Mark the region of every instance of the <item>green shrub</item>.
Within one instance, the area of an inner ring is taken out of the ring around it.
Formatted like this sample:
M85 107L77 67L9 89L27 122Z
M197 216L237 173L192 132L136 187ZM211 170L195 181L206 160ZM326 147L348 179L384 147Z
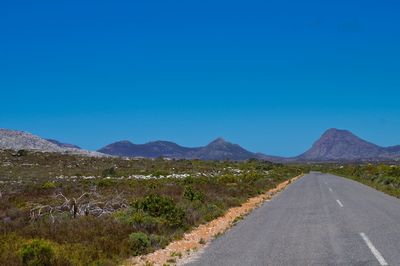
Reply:
M151 216L156 217L160 217L164 218L167 222L169 226L176 226L178 227L183 226L185 218L185 212L180 208L176 204L171 198L164 196L155 195L151 195L136 201L132 204L134 209L135 210L144 212Z
M148 250L151 245L151 242L149 237L145 233L141 232L137 232L129 235L129 243L132 254L136 256L137 255L143 254Z
M49 182L45 182L42 186L43 189L51 189L56 188L56 183L51 181L47 181Z
M110 187L114 185L116 183L113 180L109 179L102 179L98 181L97 184L100 187Z
M0 234L0 265L21 265L21 257L19 252L22 247L26 242L26 241L19 236L18 236L14 233L11 233L7 234ZM1 222L0 223L0 228L3 229L6 225Z
M170 239L165 236L153 234L151 236L150 234L150 239L152 247L156 248L154 249L159 249L163 248L167 246L170 240Z
M150 232L160 232L161 228L164 224L167 224L167 221L161 217L154 217L142 212L134 212L130 217L128 221L137 230L143 231L144 230Z
M391 167L389 171L388 172L389 175L393 177L400 177L400 167L396 166L398 167Z
M217 182L221 184L234 183L236 182L237 178L236 176L228 174L220 176L219 176L216 178Z
M191 176L187 176L189 177L185 177L183 180L183 183L189 185L189 184L193 184L195 181L195 179Z
M203 202L205 200L205 196L203 192L200 191L195 189L191 186L186 186L183 194L184 198L190 201L193 201L198 200Z
M214 204L208 204L205 209L204 218L207 222L212 220L224 214L224 212L221 208Z
M116 172L115 167L110 167L112 168L107 168L102 171L102 176L105 177L112 177L116 176L117 173Z
M161 170L157 170L152 173L151 174L152 176L157 177L161 177L161 176L165 177L169 175L170 173L166 171Z
M51 243L45 240L39 239L33 239L27 243L21 248L20 253L21 258L24 265L35 266L43 266L52 265L54 258L54 250Z

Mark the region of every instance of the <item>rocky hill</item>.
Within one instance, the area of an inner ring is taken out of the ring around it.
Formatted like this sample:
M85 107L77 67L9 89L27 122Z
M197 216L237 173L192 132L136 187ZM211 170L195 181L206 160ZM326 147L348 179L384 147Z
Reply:
M400 146L386 147L382 147L364 140L355 135L349 131L336 129L329 129L315 142L309 150L293 159L297 161L353 161L369 161L392 160L400 159Z
M74 148L62 147L38 136L25 132L6 129L0 129L0 149L5 150L5 149L16 150L31 150L43 152L53 152L73 154L87 156L94 156L98 157L107 155L97 152L90 151Z

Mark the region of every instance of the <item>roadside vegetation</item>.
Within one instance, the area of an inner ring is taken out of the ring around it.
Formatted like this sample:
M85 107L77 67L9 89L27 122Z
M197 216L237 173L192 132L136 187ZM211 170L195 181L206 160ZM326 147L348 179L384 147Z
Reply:
M374 188L395 197L400 198L400 165L376 164L369 164L353 165L347 164L349 165L329 165L321 166L317 167L319 171L327 172L352 179Z
M240 205L250 197L257 195L292 177L308 171L308 167L293 165L288 166L255 160L249 160L245 162L147 159L94 158L44 153L1 151L0 157L0 265L116 265L131 256L145 254L164 247L171 241L181 238L183 234L194 227L223 215L228 208Z

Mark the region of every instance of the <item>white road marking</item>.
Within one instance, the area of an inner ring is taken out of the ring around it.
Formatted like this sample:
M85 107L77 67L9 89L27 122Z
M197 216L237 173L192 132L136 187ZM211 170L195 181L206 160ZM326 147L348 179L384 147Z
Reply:
M324 182L327 186L327 182L325 181Z
M329 190L330 192L334 192L333 191L330 187Z
M340 207L343 207L343 205L340 200L336 200Z
M380 253L374 246L365 233L361 232L360 235L363 239L371 251L372 253L378 261L382 266L387 265L389 265L388 264Z

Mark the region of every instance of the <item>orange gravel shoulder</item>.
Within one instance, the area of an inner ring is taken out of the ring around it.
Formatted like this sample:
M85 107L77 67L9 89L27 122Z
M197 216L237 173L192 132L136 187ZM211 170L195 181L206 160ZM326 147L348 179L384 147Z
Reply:
M189 259L195 252L202 248L216 236L222 234L232 226L236 220L251 212L255 208L259 206L264 202L270 199L272 196L281 191L292 182L301 177L301 175L278 184L278 186L258 196L250 198L240 206L231 208L222 216L207 223L199 226L184 235L182 239L172 242L165 248L146 255L134 257L127 260L123 265L152 265L157 266L178 264Z

